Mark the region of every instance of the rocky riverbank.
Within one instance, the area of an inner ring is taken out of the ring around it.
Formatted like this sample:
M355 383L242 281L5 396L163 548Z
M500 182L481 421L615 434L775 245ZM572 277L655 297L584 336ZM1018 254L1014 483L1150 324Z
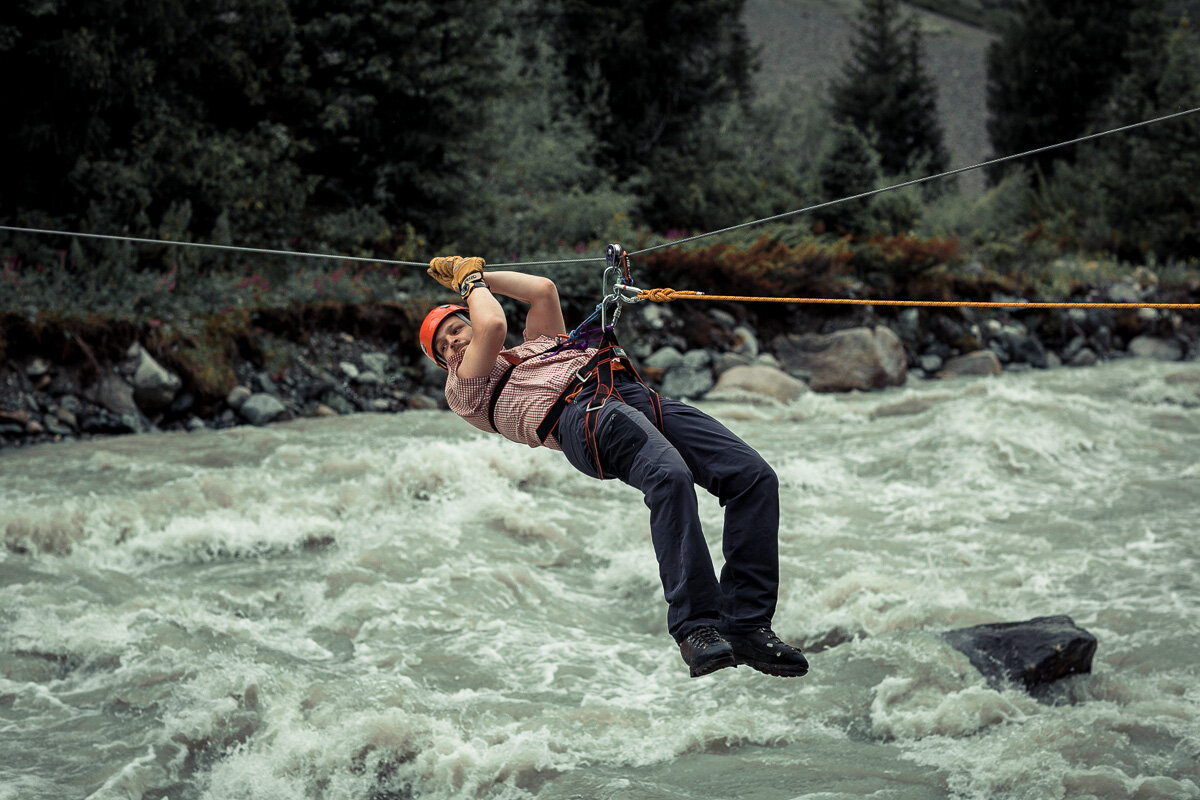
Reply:
M1200 353L1200 316L1148 309L1033 312L907 309L884 317L868 306L845 313L791 311L768 318L747 305L642 304L625 309L618 332L649 382L668 396L696 399L746 398L789 402L805 392L871 391L919 380L969 375L997 375L1005 371L1088 366L1108 359L1136 356L1172 361L1194 360ZM269 335L274 345L271 353L249 341L231 345L233 386L220 392L203 391L193 371L174 369L171 349L128 326L91 334L106 341L89 343L76 332L73 347L38 345L55 337L43 330L37 343L14 341L22 331L9 325L0 372L0 448L80 438L170 430L218 429L244 424L261 425L301 417L443 408L442 372L421 357L412 338L411 312L399 307L381 307L359 316L375 322L350 326L301 315L288 327L276 316L250 327L248 339ZM1092 293L1086 300L1132 302L1158 300L1154 288L1123 281Z

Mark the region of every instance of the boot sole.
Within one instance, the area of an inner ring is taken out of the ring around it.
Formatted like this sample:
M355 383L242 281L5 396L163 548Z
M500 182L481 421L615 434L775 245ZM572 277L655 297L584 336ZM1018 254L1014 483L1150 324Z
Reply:
M703 676L724 668L731 667L737 668L738 663L735 657L731 653L725 658L718 658L707 663L689 667L690 671L690 676L694 678Z
M757 671L776 677L801 677L806 675L808 671L808 666L784 665L767 662L762 662L738 660L736 664L748 666Z

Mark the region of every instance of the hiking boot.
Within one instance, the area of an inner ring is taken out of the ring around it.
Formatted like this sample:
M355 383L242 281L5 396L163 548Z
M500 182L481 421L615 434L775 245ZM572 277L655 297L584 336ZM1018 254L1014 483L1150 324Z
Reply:
M805 675L808 670L808 662L799 649L785 643L768 627L761 627L752 631L738 634L726 634L725 639L731 644L737 665L743 664L766 674L782 677L797 677Z
M679 645L683 659L689 665L691 677L698 677L726 667L736 667L737 663L731 645L720 634L715 626L703 626L692 631Z

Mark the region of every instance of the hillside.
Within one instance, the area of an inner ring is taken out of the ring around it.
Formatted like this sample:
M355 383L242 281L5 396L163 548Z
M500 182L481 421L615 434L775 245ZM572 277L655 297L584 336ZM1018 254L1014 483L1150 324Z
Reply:
M851 23L859 4L853 0L747 0L743 18L752 41L760 49L761 71L758 78L760 91L765 94L819 92L823 94L850 52ZM938 83L940 112L953 167L969 165L991 157L992 153L985 126L986 49L992 37L986 30L909 5L923 22L928 70ZM966 192L980 192L985 182L981 171L960 175L960 188Z

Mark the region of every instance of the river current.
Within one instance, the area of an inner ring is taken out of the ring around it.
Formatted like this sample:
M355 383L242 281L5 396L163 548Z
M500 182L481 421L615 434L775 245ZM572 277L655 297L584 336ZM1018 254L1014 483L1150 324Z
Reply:
M668 635L645 506L629 486L576 474L560 454L484 436L446 412L362 415L188 434L145 435L39 447L0 455L0 800L122 799L237 800L460 798L655 800L661 799L1200 798L1200 365L1126 360L1091 368L926 383L871 394L808 395L790 405L699 402L762 452L779 474L782 494L780 636L805 646L813 668L805 679L775 679L743 667L692 680ZM1047 702L1014 688L994 688L938 635L949 628L1066 613L1100 640L1092 674L1069 678ZM721 508L702 492L701 513L719 566Z

